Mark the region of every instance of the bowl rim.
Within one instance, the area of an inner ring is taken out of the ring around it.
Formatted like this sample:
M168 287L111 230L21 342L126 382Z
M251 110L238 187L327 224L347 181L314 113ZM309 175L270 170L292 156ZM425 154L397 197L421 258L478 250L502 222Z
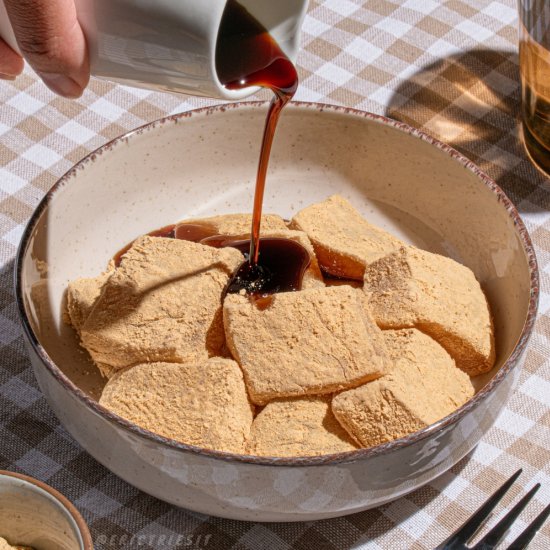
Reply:
M207 116L235 109L251 109L266 108L268 101L248 101L246 102L228 103L196 109L164 117L136 128L108 142L89 154L77 163L56 182L39 203L26 226L17 251L14 271L16 303L25 334L32 347L55 380L93 412L111 423L139 437L145 438L170 449L234 463L244 463L268 466L321 466L331 464L352 462L390 453L397 449L411 445L455 424L481 403L502 381L516 365L526 348L535 324L539 295L539 276L536 255L528 232L516 208L501 188L474 163L455 149L430 135L405 123L380 115L348 107L312 102L292 102L288 107L293 110L328 112L366 120L386 126L426 142L444 152L469 171L473 172L496 197L497 201L505 208L515 227L529 266L530 282L530 293L527 314L521 333L511 354L490 381L468 401L449 415L418 431L400 438L372 447L332 454L298 457L276 457L241 454L209 449L180 442L151 432L111 412L81 390L57 367L40 343L32 328L24 307L22 280L22 270L23 260L37 223L58 190L69 183L76 173L119 144L128 142L133 138L167 124L174 124L192 117Z
M2 476L9 477L23 481L31 485L43 490L59 502L62 507L66 510L74 521L82 538L83 546L84 550L94 550L92 538L87 524L78 510L64 495L46 483L27 475L5 470L0 470L0 479Z

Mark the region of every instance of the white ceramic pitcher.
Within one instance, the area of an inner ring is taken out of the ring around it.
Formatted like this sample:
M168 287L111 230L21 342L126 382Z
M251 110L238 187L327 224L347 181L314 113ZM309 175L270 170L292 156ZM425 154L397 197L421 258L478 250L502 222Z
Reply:
M88 42L92 75L127 85L178 92L193 95L234 100L246 97L257 90L253 86L235 91L225 89L218 79L215 56L217 39L227 0L76 0L78 17ZM307 7L307 0L239 0L240 4L268 30L284 52L291 60L295 60L298 49L299 30ZM0 0L0 35L15 51L19 50L2 0Z

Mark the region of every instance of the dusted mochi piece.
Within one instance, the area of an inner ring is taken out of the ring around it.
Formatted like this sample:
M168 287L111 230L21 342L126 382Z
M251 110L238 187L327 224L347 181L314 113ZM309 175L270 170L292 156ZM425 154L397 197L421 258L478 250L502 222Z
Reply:
M227 343L232 354L243 370L250 397L254 403L262 404L276 398L303 395L324 394L356 386L382 375L387 358L384 341L380 330L365 311L361 302L361 291L343 286L275 294L256 303L243 295L229 294L224 301L224 324Z
M340 424L363 446L369 447L401 437L419 430L447 416L474 396L474 389L468 375L456 367L455 363L448 353L430 337L415 329L383 332L392 365L387 375L356 388L337 394L332 401L332 409Z
M79 333L82 326L88 317L101 293L103 286L110 276L114 268L114 264L109 270L97 277L91 278L81 278L70 282L67 289L67 308L66 312L69 324ZM110 378L117 370L109 365L95 362L95 364L104 378Z
M290 228L303 231L307 234L314 247L320 267L328 274L338 277L358 280L362 280L366 266L375 261L398 249L403 243L388 233L370 224L361 215L349 202L340 196L334 195L324 201L305 208L296 214L291 221Z
M35 313L29 316L29 320L36 334L41 338L45 338L48 333L52 332L51 312L52 310L51 297L48 291L48 279L40 279L32 284L30 292L31 303Z
M330 407L331 396L308 396L270 401L258 415L253 422L247 449L250 454L262 456L308 456L337 453L355 450L357 446L351 438L334 417Z
M156 361L181 362L201 360L222 353L224 342L221 303L221 295L232 274L243 261L242 254L234 248L218 249L187 241L148 236L137 239L124 255L120 264L105 284L101 295L81 329L81 341L95 362L116 370L139 363Z
M99 403L111 411L141 427L163 436L188 444L229 452L243 453L253 418L253 409L248 400L242 372L237 364L232 360L221 358L212 358L201 362L181 364L175 363L143 363L116 373L107 383L101 396Z
M207 226L215 234L233 236L242 236L248 239L251 233L252 218L252 214L227 214L205 218L189 219L180 223L197 224ZM284 231L288 229L286 224L282 217L274 214L264 214L261 218L261 233L263 237L265 233L272 231Z
M364 287L371 313L380 327L394 329L415 327L429 335L442 345L456 361L458 367L470 375L474 376L490 370L494 364L495 356L492 320L487 300L478 282L470 269L452 259L411 247L403 247L396 252L387 256L368 266L365 272Z
M69 282L67 290L67 312L71 325L78 331L79 331L91 312L95 304L101 293L103 286L110 276L112 272L107 272L97 277L91 278L80 278L73 281Z

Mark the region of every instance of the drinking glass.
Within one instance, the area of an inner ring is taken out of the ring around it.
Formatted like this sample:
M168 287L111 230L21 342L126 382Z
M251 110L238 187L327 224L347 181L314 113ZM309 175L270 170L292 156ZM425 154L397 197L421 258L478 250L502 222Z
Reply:
M533 161L546 175L550 177L550 0L519 0L520 42L519 46L520 64L520 74L522 90L522 112L523 134L526 149Z

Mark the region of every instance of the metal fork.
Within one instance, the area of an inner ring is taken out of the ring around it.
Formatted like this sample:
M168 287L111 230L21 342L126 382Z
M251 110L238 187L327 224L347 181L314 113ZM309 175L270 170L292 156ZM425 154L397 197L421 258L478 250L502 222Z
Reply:
M539 482L475 545L470 548L467 544L484 524L491 512L500 501L522 472L521 468L509 478L452 536L434 550L491 550L496 548L514 522L540 487ZM525 549L550 515L550 503L510 545L507 550L520 550Z

